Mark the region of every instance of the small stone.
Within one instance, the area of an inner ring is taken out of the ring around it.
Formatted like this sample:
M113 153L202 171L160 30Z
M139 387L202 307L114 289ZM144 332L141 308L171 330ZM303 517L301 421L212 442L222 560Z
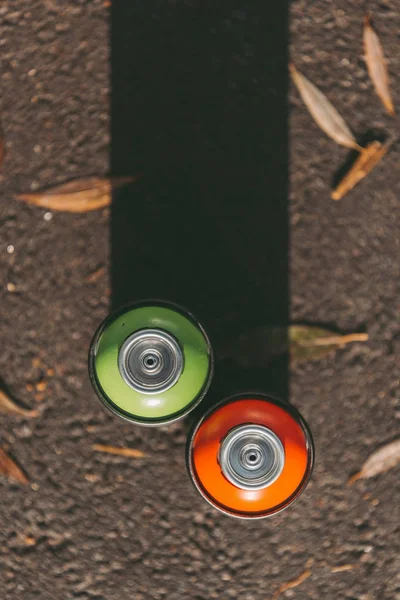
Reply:
M46 212L43 216L43 218L45 221L49 221L52 220L53 216L54 215L50 212Z
M16 290L16 287L14 283L9 282L8 284L7 282L7 290L12 293L13 292Z
M43 381L39 381L36 385L36 390L39 392L43 392L46 390L47 386L48 385L46 381L42 380Z
M31 536L26 536L24 541L27 546L32 546L36 544L36 539Z
M10 254L14 253L15 249L13 245L9 245L7 248L7 252Z

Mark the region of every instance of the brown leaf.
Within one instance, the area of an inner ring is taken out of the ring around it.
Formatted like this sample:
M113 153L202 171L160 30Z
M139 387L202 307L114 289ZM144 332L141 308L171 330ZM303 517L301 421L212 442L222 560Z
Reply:
M142 458L146 456L146 454L139 450L130 448L121 448L105 445L95 444L93 447L94 451L110 454L134 458Z
M78 213L86 212L102 208L111 204L112 198L112 190L135 181L136 177L119 177L111 178L89 177L70 181L41 192L20 194L16 198L31 204L50 210Z
M366 15L364 23L364 31L363 36L365 56L368 71L378 96L381 100L389 114L395 116L395 111L390 91L389 78L384 51L378 36L372 27L369 15Z
M25 485L29 483L29 482L26 476L20 468L6 453L1 447L0 449L0 474L6 476L8 479L16 481Z
M38 414L38 410L26 409L16 404L4 391L0 389L0 412L3 412L29 418L37 417L39 413Z
M353 165L334 190L331 195L332 200L339 200L355 186L360 181L369 173L371 172L381 159L385 156L394 140L392 139L383 145L378 141L374 141L364 148Z
M359 479L371 478L394 467L400 463L400 439L398 439L388 444L387 444L371 454L364 464L361 470L349 479L348 484L351 485Z
M291 364L318 359L350 343L357 342L364 342L368 340L368 334L360 333L355 334L339 335L334 334L326 329L317 327L301 325L292 325L289 329L290 351Z
M333 105L323 93L294 67L291 63L289 67L292 78L306 106L314 119L321 129L330 137L339 144L343 146L361 151L362 149L357 143L349 127Z
M296 578L292 580L281 585L277 591L273 595L271 600L276 600L282 594L288 590L294 588L298 586L311 576L312 572L308 569Z

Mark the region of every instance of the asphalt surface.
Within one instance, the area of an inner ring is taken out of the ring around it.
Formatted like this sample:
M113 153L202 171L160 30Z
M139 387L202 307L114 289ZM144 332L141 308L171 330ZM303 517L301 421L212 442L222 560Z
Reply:
M109 9L103 2L42 0L25 3L15 0L1 4L1 121L7 152L1 172L1 249L0 374L13 396L25 405L40 409L36 420L2 415L1 444L25 470L31 485L21 486L1 478L0 582L1 600L61 599L136 600L169 598L269 600L283 584L311 571L298 587L282 592L281 598L371 600L400 598L398 469L348 487L346 483L375 449L398 436L400 383L399 153L396 145L375 171L340 203L329 200L333 177L349 156L317 129L292 88L289 97L290 135L290 274L290 308L292 321L326 324L340 331L367 331L371 339L290 371L290 401L304 414L315 436L317 459L312 481L300 499L284 513L262 522L239 522L218 514L201 499L188 480L184 460L186 423L149 431L132 426L105 412L91 390L86 367L87 348L97 324L123 299L122 274L115 275L119 255L117 213L107 210L79 215L50 213L14 200L17 192L45 187L75 177L121 170L145 167L151 150L139 139L146 158L142 164L123 162L111 137L111 79L109 37ZM290 2L290 56L297 66L329 95L358 136L396 132L397 122L386 115L371 87L362 58L361 35L364 2ZM399 99L399 4L390 1L369 3L390 64L394 100ZM259 78L265 60L251 53L251 29L264 22L245 3L227 2L217 11L215 29L245 27L246 54L237 56L251 63ZM135 460L95 453L91 447L97 443L141 449L147 457ZM251 316L235 322L235 312L243 312L245 298L231 286L236 308L221 330L236 322L238 329L259 323ZM226 306L219 291L216 315L209 308L204 293L197 307L214 329ZM260 258L249 277L252 301L258 288L255 282L264 265ZM161 3L153 2L141 19L156 19ZM186 138L169 160L169 168L189 142ZM288 149L283 141L277 150L284 164ZM232 150L227 175L239 162ZM193 18L199 3L184 2ZM287 306L284 282L281 289L284 317ZM257 151L246 157L246 176ZM218 152L225 153L230 139L223 129L225 144ZM195 168L187 177L186 188L198 172ZM170 155L157 153L157 165ZM243 256L238 263L244 273L247 263ZM255 132L257 119L245 122ZM170 9L179 10L180 3L169 2ZM257 180L259 192L268 184ZM246 227L260 226L249 218ZM218 178L215 170L207 184ZM208 208L200 214L203 225ZM224 259L235 256L229 248ZM255 194L248 206L256 206Z

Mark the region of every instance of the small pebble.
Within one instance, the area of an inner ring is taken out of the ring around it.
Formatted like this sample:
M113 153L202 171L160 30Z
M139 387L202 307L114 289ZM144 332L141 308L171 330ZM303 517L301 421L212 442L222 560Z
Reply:
M14 246L13 245L9 245L7 248L7 252L10 254L12 254L15 250Z
M46 212L43 217L45 221L49 221L52 220L53 216L54 215L50 212Z
M16 287L14 283L9 282L8 284L7 282L7 290L10 292L14 292L16 289Z
M36 540L31 536L26 536L24 541L26 545L31 546L36 544Z
M46 390L47 386L47 382L43 380L41 381L39 381L36 385L36 390L39 392L43 392Z

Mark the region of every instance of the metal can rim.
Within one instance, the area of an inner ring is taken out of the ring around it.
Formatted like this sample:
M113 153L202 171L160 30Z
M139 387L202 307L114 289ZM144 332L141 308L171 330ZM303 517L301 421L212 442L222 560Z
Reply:
M113 414L129 422L146 427L156 427L171 424L182 419L195 409L203 399L207 393L212 382L214 371L214 354L212 345L208 334L194 313L188 310L183 306L171 301L150 298L132 303L129 303L118 309L113 311L100 323L95 332L90 343L88 355L88 369L90 381L97 396L105 408ZM117 318L126 312L134 309L149 306L154 306L168 308L176 311L185 317L189 318L199 329L204 337L208 348L210 360L209 371L206 383L196 399L181 411L163 419L152 420L130 414L115 406L111 399L106 399L100 387L94 366L97 344L104 329Z
M312 435L309 426L299 411L292 405L288 402L263 392L255 391L243 391L225 398L207 410L198 421L193 423L188 435L185 456L187 469L191 480L195 488L207 503L219 512L225 515L236 519L245 521L252 520L259 520L271 517L282 512L291 506L300 496L306 488L312 475L315 462L315 447ZM308 461L306 472L300 484L296 490L282 505L278 505L273 511L267 514L240 514L234 511L230 511L228 507L223 508L213 501L203 488L197 478L193 465L193 442L201 426L208 417L216 410L232 402L247 398L268 401L273 403L290 413L299 423L303 431L307 443Z

